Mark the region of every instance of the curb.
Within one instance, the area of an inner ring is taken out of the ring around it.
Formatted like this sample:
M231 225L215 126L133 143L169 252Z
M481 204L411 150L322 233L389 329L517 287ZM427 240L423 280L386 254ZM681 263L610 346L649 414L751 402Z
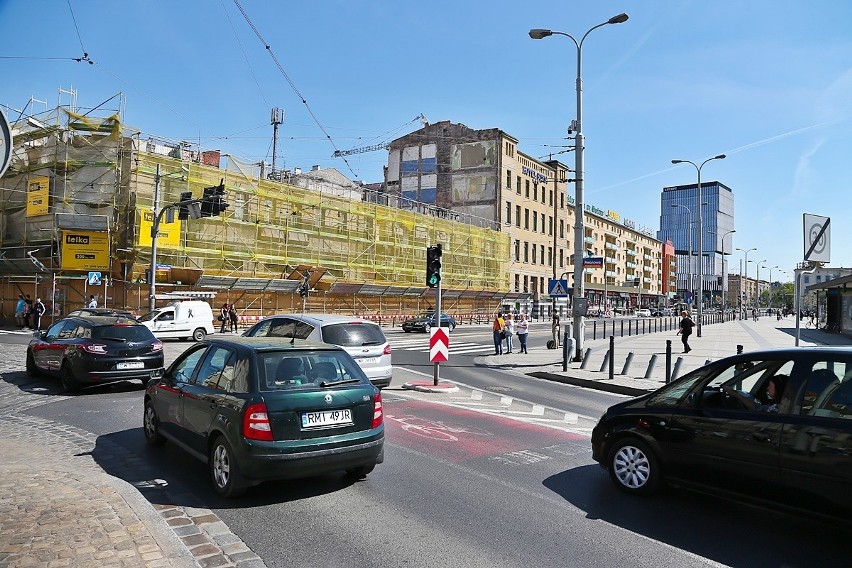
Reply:
M533 377L591 389L625 395L634 396L640 396L652 392L657 389L642 389L614 384L609 384L601 381L576 378L545 372L533 372L526 375Z
M402 388L405 389L414 390L419 392L438 393L451 393L456 392L459 390L457 386L451 383L444 382L440 382L436 386L433 381L423 381L413 381L402 384Z

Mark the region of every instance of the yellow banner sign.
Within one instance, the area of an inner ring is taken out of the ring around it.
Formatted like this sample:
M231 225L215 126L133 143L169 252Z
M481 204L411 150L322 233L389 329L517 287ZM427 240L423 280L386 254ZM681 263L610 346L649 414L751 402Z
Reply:
M50 177L35 177L29 179L27 185L27 197L26 216L28 217L49 214L49 193Z
M74 230L63 230L62 234L61 255L61 269L66 270L80 270L87 271L98 270L105 271L109 269L109 234L105 232Z
M175 217L174 223L165 223L165 215L162 219L158 229L158 246L164 246L176 248L180 246L181 221ZM139 229L137 247L148 247L152 246L151 230L153 226L155 217L152 209L139 208Z

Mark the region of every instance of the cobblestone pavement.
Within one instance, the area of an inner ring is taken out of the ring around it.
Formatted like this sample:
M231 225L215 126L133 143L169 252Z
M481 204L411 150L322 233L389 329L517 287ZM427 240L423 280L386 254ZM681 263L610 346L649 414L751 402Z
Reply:
M46 396L26 387L31 380L24 373L25 346L0 343L0 567L116 566L121 567L223 567L258 568L266 565L212 511L203 507L196 497L175 487L164 487L155 480L156 473L137 456L120 446L81 429L25 414L28 409L67 398L61 395ZM99 464L108 464L109 471L120 476L108 475ZM132 484L124 479L149 480Z

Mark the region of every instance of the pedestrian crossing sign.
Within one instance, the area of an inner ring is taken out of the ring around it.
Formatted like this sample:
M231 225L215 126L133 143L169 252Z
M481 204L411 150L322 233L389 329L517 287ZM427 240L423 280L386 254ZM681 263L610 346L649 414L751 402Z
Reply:
M97 286L101 284L101 272L89 272L87 282L88 280L88 285Z
M548 292L551 297L568 297L568 284L566 279L549 279L549 283Z

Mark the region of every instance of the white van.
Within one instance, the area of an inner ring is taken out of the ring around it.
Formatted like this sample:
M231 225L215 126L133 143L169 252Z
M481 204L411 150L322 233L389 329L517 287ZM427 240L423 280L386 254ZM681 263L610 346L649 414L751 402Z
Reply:
M178 338L184 340L193 339L200 342L207 334L215 333L214 319L211 307L207 302L198 300L182 300L171 302L165 306L154 310L138 318L142 323L151 330L156 338Z

